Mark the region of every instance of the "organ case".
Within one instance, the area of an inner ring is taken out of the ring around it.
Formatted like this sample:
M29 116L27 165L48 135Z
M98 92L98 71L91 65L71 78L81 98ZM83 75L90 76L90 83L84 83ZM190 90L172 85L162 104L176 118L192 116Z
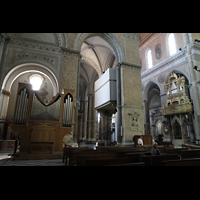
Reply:
M40 149L48 143L52 145L53 152L62 152L62 148L63 140L64 135L71 133L72 131L74 119L74 98L75 92L74 90L64 89L64 93L59 93L55 96L53 98L51 102L45 102L39 95L37 91L32 90L32 85L25 83L19 83L15 108L13 126L12 124L12 129L20 135L20 152L28 153L34 144L38 144L34 147L42 146L38 149Z

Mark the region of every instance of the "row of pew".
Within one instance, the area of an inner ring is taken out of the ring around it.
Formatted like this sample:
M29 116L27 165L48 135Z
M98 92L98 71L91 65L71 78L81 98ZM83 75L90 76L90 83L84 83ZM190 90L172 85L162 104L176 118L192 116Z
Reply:
M164 147L162 146L158 147L161 152L161 155L151 155L148 149L143 149L135 147L129 147L107 146L98 146L95 151L93 148L83 147L63 147L63 162L65 162L66 166L200 166L200 150L187 150L189 149L184 147L182 148Z

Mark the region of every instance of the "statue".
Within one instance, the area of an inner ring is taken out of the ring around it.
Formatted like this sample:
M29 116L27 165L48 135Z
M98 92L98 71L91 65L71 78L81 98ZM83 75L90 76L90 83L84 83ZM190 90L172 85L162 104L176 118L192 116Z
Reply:
M78 147L78 144L73 141L73 129L72 132L70 134L66 134L63 138L63 147Z

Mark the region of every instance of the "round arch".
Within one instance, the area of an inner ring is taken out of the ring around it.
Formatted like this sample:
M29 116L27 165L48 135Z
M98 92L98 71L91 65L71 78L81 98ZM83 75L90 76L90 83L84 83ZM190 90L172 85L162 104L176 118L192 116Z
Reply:
M81 47L84 41L91 37L96 36L102 37L105 40L110 44L113 49L115 53L116 59L118 62L119 63L123 61L124 59L124 53L120 44L116 38L112 33L79 33L75 41L75 45L74 48L75 50L79 50L80 52L81 48Z
M26 64L22 64L15 67L11 70L9 71L5 77L2 85L2 89L9 91L10 91L13 83L19 76L25 73L32 71L39 72L43 74L48 77L52 84L53 88L53 94L56 95L59 91L59 87L58 82L56 77L51 70L50 70L46 67L42 65L35 63L24 63Z
M165 80L165 83L169 82L168 81L168 79L171 73L179 73L184 75L187 79L189 84L190 84L190 79L187 73L184 71L180 69L172 69L168 74Z
M23 74L30 72L34 72L42 74L48 78L52 84L53 90L53 96L55 96L59 91L59 87L57 79L53 73L46 67L42 65L34 63L26 63L24 64L18 65L8 72L4 79L2 86L2 90L5 90L11 92L11 89L14 82L17 78ZM0 116L6 116L7 114L8 105L9 101L9 97L5 95L1 95L0 102Z
M152 85L153 84L155 84L159 87L160 91L161 95L162 93L162 91L160 86L156 81L150 80L152 81L149 81L146 85L144 89L143 96L144 100L148 100L148 92L150 88Z

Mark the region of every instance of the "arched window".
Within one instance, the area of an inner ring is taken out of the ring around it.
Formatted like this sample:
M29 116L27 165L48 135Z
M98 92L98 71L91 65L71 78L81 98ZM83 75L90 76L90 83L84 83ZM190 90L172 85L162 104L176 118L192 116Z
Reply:
M150 48L147 53L147 61L148 69L152 68L153 65L152 60L152 54Z
M32 89L36 91L38 91L40 88L43 82L44 78L38 74L33 74L33 75L29 77L30 84L32 84Z
M168 43L169 55L171 56L176 53L176 47L175 38L173 33L171 33L168 37Z

